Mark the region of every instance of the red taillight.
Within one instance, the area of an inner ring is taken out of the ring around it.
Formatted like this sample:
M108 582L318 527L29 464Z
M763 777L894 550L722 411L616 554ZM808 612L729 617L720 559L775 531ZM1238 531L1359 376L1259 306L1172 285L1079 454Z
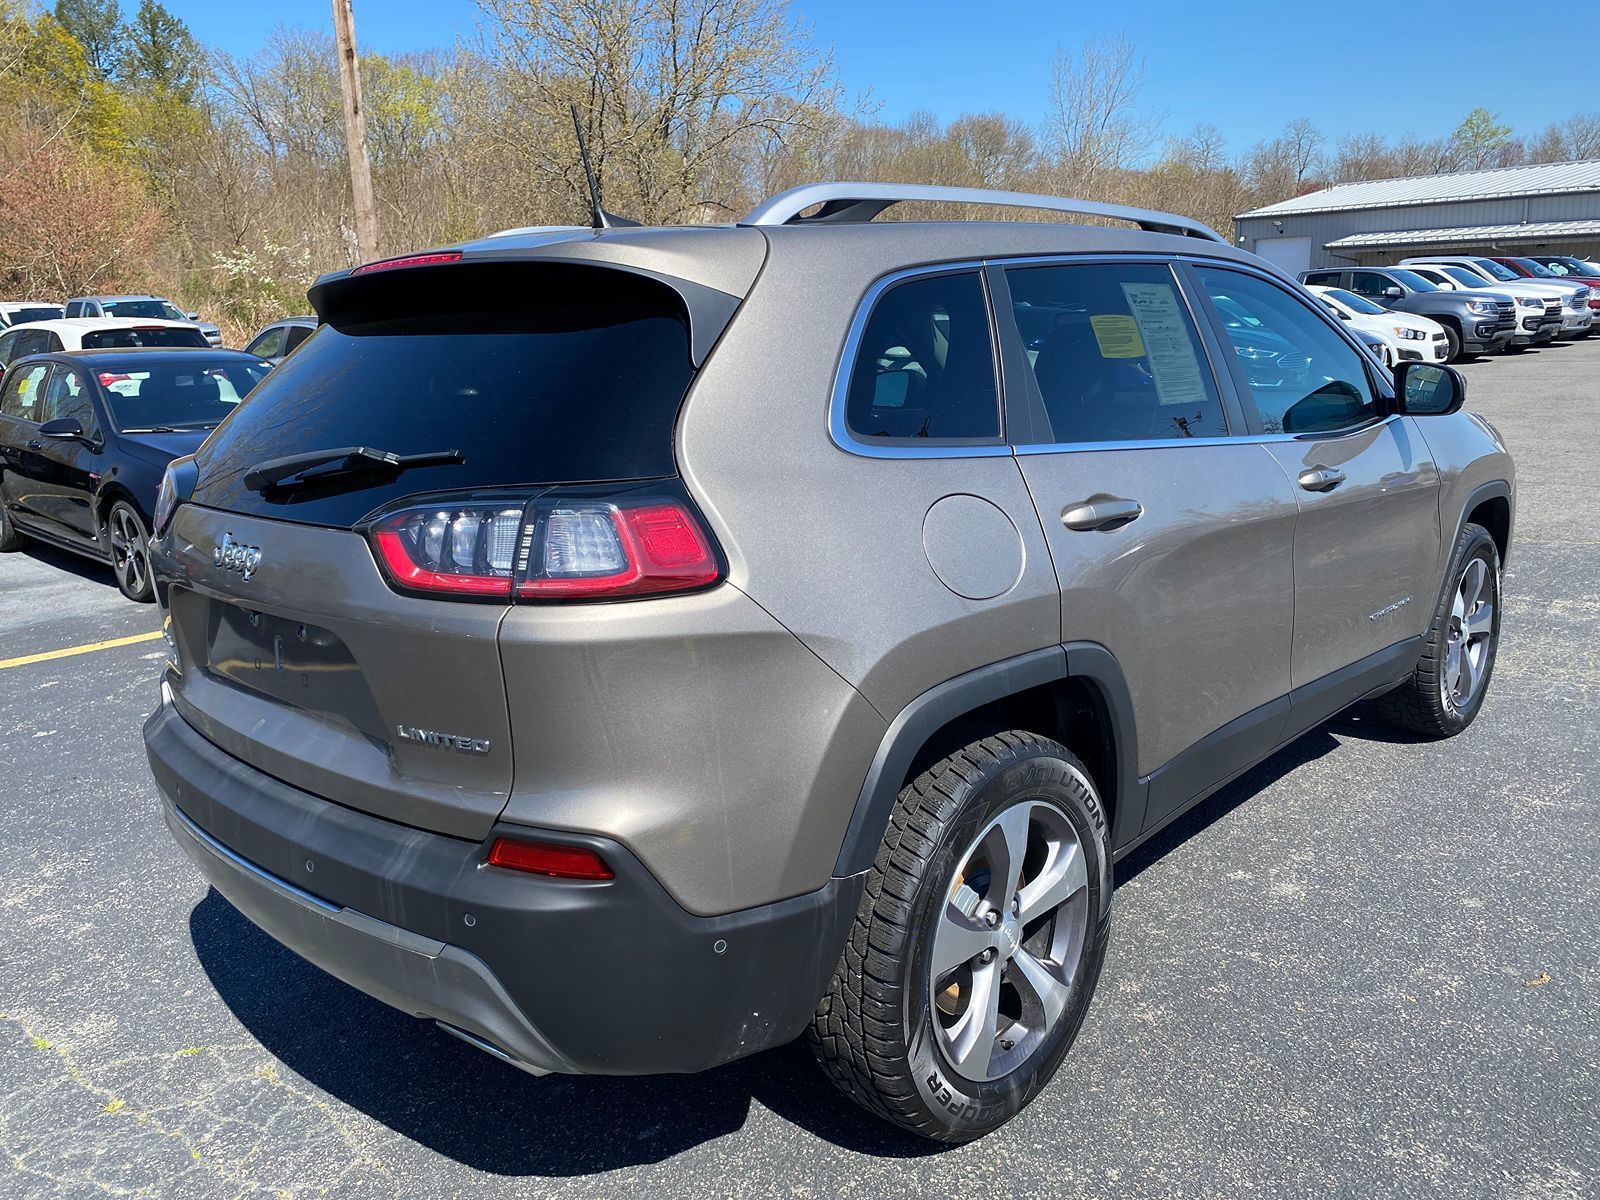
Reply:
M523 519L523 506L436 506L404 510L380 521L371 531L380 559L391 579L401 587L423 591L507 599L511 596L515 550Z
M557 491L528 504L438 504L408 508L380 519L369 530L380 563L392 583L403 590L483 598L561 601L644 597L713 585L720 577L720 567L707 534L686 504L663 498L599 500L587 496L562 499Z
M487 858L488 865L558 878L597 881L611 880L615 875L596 852L585 848L519 840L501 837L493 842Z
M460 252L437 252L411 255L368 263L357 267L350 274L359 275L395 269L422 266L447 264L459 262L463 257Z
M686 590L715 582L720 571L707 539L692 516L683 506L669 502L624 508L602 503L575 504L538 510L539 530L517 589L519 597L572 599L632 596Z

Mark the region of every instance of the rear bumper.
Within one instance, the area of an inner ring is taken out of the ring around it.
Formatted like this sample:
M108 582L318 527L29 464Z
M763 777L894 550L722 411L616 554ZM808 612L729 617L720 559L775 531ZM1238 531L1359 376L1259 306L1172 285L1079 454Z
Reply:
M619 843L600 837L537 830L539 839L586 846L600 852L617 876L604 884L557 880L483 866L485 844L421 831L330 803L264 775L205 741L165 700L144 726L147 751L173 835L213 886L253 923L302 957L369 995L410 1014L440 1022L472 1043L535 1073L638 1074L699 1071L790 1040L802 1031L834 968L859 902L864 876L833 880L822 890L763 907L712 917L689 915ZM501 825L492 836L536 831Z

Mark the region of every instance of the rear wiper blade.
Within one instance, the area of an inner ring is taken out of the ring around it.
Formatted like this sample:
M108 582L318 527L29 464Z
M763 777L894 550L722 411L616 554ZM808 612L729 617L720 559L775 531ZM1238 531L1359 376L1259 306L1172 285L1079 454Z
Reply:
M373 473L396 474L413 468L464 463L466 457L455 449L403 455L362 446L356 446L301 453L264 461L249 470L244 477L245 487L258 492L324 483L340 477Z

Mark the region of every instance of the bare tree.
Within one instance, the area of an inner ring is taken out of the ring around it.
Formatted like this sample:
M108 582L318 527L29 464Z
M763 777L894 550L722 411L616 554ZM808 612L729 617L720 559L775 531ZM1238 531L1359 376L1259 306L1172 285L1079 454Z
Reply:
M803 135L821 112L836 106L839 92L830 53L814 54L806 32L791 21L784 0L479 0L491 21L487 48L504 75L510 107L503 146L516 140L529 169L543 185L558 185L570 195L569 212L587 210L573 135L566 131L568 105L576 102L608 205L643 220L670 221L726 216L729 199L744 191L760 147Z
M1290 122L1277 138L1257 143L1248 153L1245 163L1245 175L1261 203L1273 203L1303 193L1320 168L1324 136L1308 120L1301 118Z
M1114 173L1131 167L1151 147L1160 118L1139 112L1136 106L1145 68L1128 39L1120 37L1094 38L1083 44L1075 54L1058 49L1052 58L1050 99L1044 126L1044 140L1055 156L1055 170L1064 188L1091 197L1103 192Z

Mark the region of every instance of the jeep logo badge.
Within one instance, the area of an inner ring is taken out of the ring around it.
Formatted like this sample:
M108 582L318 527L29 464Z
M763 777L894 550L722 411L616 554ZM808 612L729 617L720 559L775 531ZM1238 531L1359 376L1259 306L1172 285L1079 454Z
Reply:
M262 558L262 553L259 547L242 543L234 540L231 532L226 532L214 550L213 559L215 565L226 570L237 571L246 582L252 577Z

